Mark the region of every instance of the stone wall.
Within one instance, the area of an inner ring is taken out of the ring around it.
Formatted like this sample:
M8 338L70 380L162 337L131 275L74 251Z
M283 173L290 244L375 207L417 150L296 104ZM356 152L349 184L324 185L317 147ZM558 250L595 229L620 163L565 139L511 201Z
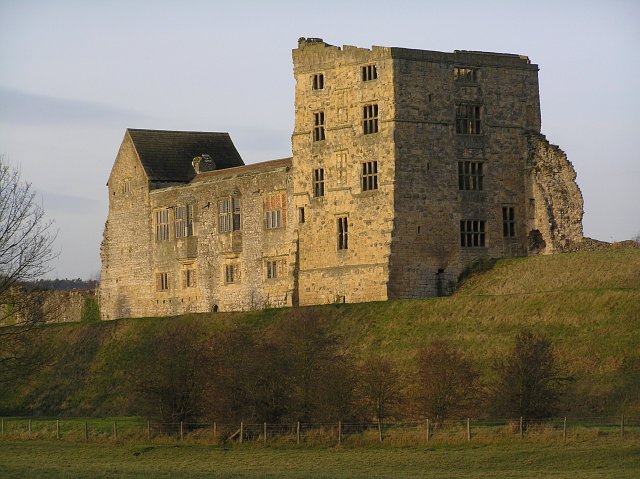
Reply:
M97 301L97 293L94 289L62 291L56 290L36 291L25 291L15 287L8 296L10 304L0 304L0 316L3 320L0 326L5 325L40 323L52 323L77 322L87 319L82 315L88 301Z
M583 198L580 190L576 182L576 173L571 162L567 159L566 155L558 146L550 144L543 135L531 133L527 136L528 142L528 160L530 169L531 199L534 213L531 219L529 234L530 252L547 254L569 250L573 243L579 243L583 237L582 223L583 211Z
M393 67L388 48L375 47L371 50L347 46L341 49L321 42L300 40L298 49L293 51L295 86L295 121L292 139L293 153L293 198L296 208L304 208L305 224L298 224L299 262L299 304L313 304L383 300L388 299L388 265L394 216L393 205L395 166L392 119L394 115ZM363 134L363 110L366 105L376 105L378 110L378 133ZM377 187L364 191L361 183L363 163L377 161ZM314 141L314 115L322 111L325 121L325 140ZM348 246L340 248L338 218L348 218ZM324 171L324 195L316 196L313 183L314 172L317 168ZM378 78L362 81L362 67L375 64ZM315 75L323 75L323 89L313 89Z
M109 210L100 251L102 264L99 294L103 320L150 315L154 311L150 307L153 300L154 282L150 271L152 262L151 249L153 237L151 212L149 198L149 181L139 160L131 139L126 133L108 180Z

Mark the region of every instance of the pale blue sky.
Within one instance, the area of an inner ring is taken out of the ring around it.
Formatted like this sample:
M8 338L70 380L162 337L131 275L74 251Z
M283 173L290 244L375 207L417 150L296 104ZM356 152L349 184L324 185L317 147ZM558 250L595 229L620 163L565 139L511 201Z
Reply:
M229 131L246 163L289 156L293 117L293 85L291 53L299 37L320 37L333 44L366 47L376 45L447 51L462 49L527 54L539 67L543 132L551 142L561 146L575 166L585 201L584 234L603 240L624 240L640 232L640 149L634 143L640 139L640 1L386 1L226 1L59 1L0 0L0 153L5 153L42 195L43 206L58 225L61 254L51 275L62 277L88 277L100 271L99 250L107 208L106 181L126 127L188 130Z

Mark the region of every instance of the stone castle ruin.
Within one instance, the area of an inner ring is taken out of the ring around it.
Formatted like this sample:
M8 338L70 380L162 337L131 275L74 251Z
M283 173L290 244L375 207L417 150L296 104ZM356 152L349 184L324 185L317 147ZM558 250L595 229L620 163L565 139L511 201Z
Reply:
M374 46L370 49L332 46L319 39L301 38L293 52L295 86L295 116L291 157L245 166L228 133L127 129L108 181L109 209L101 250L102 272L99 290L102 319L171 315L189 312L246 310L273 307L425 297L449 294L463 270L480 259L563 251L582 239L582 195L575 181L576 173L564 153L541 136L538 67L525 56L469 51L439 52Z

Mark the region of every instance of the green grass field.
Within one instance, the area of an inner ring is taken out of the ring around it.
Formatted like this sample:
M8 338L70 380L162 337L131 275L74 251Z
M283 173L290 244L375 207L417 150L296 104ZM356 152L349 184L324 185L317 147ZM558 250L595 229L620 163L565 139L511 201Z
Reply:
M475 363L485 377L490 376L492 362L511 348L515 334L526 327L547 335L552 340L567 375L575 378L574 386L581 401L568 414L582 415L637 414L638 405L622 410L607 403L614 394L620 366L625 358L637 356L640 342L640 249L627 248L500 260L481 273L471 275L452 297L353 304L336 304L310 307L326 325L329 331L341 337L345 348L357 359L376 353L392 358L402 372L413 373L416 351L434 340L447 340ZM32 332L34 344L32 349L45 355L18 381L12 382L0 395L0 410L7 414L82 416L126 415L133 414L126 402L128 392L121 389L123 371L132 366L127 347L143 336L159 334L175 321L199 322L214 331L240 323L260 331L292 312L290 308L261 311L189 315L177 318L142 318L111 321L47 325Z
M583 479L596 478L637 479L640 474L640 445L627 442L599 440L562 446L529 442L482 445L437 445L429 447L373 447L362 449L344 447L322 448L264 448L252 446L224 448L219 446L138 444L134 445L90 444L43 441L0 441L0 477L6 478L125 478L134 477L173 478L177 477L258 478L401 478L409 477L436 478L560 478Z

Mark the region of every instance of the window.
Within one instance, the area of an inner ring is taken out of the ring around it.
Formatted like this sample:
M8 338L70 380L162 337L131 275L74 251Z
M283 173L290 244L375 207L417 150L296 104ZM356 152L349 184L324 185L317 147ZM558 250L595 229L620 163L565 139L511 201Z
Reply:
M348 249L348 217L338 217L337 220L337 242L338 250L344 250Z
M454 80L458 81L462 81L473 82L477 81L477 69L468 67L454 67Z
M370 134L378 132L378 104L373 104L364 106L363 127L364 134Z
M193 205L189 205L185 206L175 207L175 232L176 238L180 238L184 237L193 236Z
M314 169L313 174L313 191L314 197L324 197L324 171L323 167L318 169Z
M272 210L265 213L265 227L268 229L280 228L282 225L282 212L280 208L276 210Z
M378 178L377 161L370 161L362 163L362 191L367 191L374 190L378 189Z
M219 223L218 227L220 233L233 231L237 231L241 229L240 212L241 212L240 205L240 198L231 197L220 200L219 205Z
M456 134L481 134L481 117L480 115L481 109L480 105L466 104L458 104L456 107Z
M183 271L183 287L186 288L192 288L196 286L196 273L194 269L187 269Z
M298 211L299 213L299 223L301 224L305 223L305 208L303 207L299 207Z
M239 267L235 264L229 264L225 265L225 283L228 284L237 283L239 279L238 268Z
M312 89L315 90L320 90L324 89L324 75L322 74L317 74L313 75Z
M129 179L127 179L123 181L122 186L122 194L127 194L131 192L131 180Z
M286 194L282 193L267 196L264 200L265 224L265 229L270 229L281 228L285 224Z
M266 264L266 273L267 279L274 279L278 277L278 262L275 260L271 261L267 261Z
M508 238L512 238L516 236L515 231L515 207L502 207L503 231L503 237Z
M165 241L169 240L169 209L161 209L155 211L156 231L156 241Z
M367 65L362 67L362 81L369 81L377 79L378 75L377 74L377 69L375 64L370 64L372 65Z
M168 273L166 272L156 273L156 290L159 291L166 291L169 289L168 278Z
M325 129L324 112L314 112L314 122L313 137L314 141L321 141L325 140Z
M462 247L485 247L485 221L481 220L460 220L460 239Z
M483 163L479 161L458 161L458 168L459 190L464 190L483 191Z

